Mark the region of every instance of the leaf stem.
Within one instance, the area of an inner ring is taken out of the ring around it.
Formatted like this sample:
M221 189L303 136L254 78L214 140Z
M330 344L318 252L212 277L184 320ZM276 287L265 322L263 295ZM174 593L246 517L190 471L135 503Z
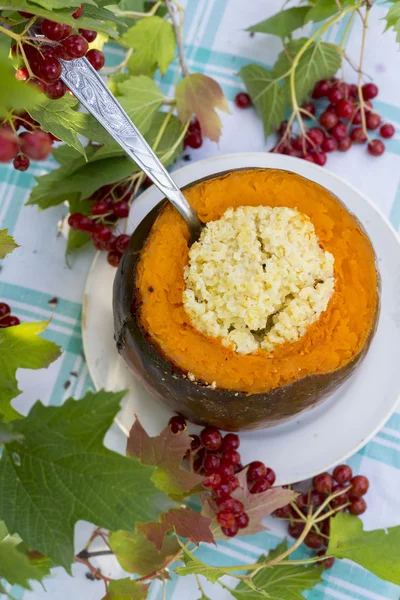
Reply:
M106 583L108 583L114 580L103 575L100 571L100 570L95 567L87 560L80 558L78 557L80 556L75 556L75 561L79 563L83 564L90 569L91 573L95 576L96 579L100 579L104 581Z
M339 45L339 50L343 50L349 33L354 19L356 14L355 10L351 15L347 24L341 41Z
M165 0L165 4L169 14L175 34L178 51L179 60L182 72L183 77L189 75L189 70L186 63L183 46L183 39L182 34L181 25L177 23L175 12L173 8L170 0Z
M0 25L0 32L1 32L10 37L11 37L17 41L19 41L21 36L18 34L17 34L11 30L8 29Z
M358 71L358 90L360 107L361 115L362 128L364 132L369 140L369 135L367 130L366 121L366 114L365 104L362 91L363 72L362 70L365 51L365 47L366 35L368 27L369 14L370 10L370 6L367 6L365 16L363 18L361 13L363 24L363 28L361 46L360 59Z

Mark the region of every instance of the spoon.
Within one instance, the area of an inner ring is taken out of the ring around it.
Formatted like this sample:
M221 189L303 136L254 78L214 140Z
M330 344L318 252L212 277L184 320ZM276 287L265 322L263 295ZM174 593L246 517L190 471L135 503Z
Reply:
M86 58L82 58L69 61L59 59L62 66L61 79L82 104L107 131L126 153L143 171L180 213L185 220L189 230L191 244L199 238L203 225L197 215L184 196L182 192L121 106L102 79Z

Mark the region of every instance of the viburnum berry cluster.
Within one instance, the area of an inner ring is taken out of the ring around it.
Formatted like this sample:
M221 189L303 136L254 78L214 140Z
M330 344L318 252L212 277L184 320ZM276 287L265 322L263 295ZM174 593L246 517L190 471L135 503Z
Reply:
M195 149L201 148L203 141L200 124L197 118L194 118L190 123L186 134L184 140L184 148L189 147Z
M190 459L193 470L197 473L204 475L203 486L211 492L210 504L215 511L217 520L224 535L228 537L233 537L242 529L246 528L249 522L249 518L242 503L231 495L240 485L236 475L245 468L241 462L241 457L238 451L240 440L237 434L229 433L222 437L220 430L214 427L206 427L197 435L192 435ZM260 461L255 461L247 465L247 479L250 493L254 494L266 491L274 484L276 477L274 471L266 466ZM187 425L183 416L175 416L170 419L169 424L173 433L184 430Z
M294 503L285 506L275 511L274 516L289 521L288 532L292 537L299 538L303 533L305 526L305 516L325 505L320 515L310 531L306 536L304 540L305 545L312 549L319 551L318 556L324 556L325 552L324 548L328 546L330 530L330 519L338 512L346 511L357 516L362 514L368 509L364 497L369 488L369 479L362 475L353 476L352 468L347 465L343 464L336 467L332 474L325 472L313 477L312 486L308 492L299 494ZM334 558L329 558L321 562L327 569L333 565ZM328 503L327 498L331 498Z
M118 220L129 216L129 206L134 194L129 184L111 184L102 187L89 197L88 200L93 202L89 215L78 213L73 213L69 215L68 222L69 226L76 231L87 232L90 236L96 249L100 250L104 250L108 252L107 258L110 265L116 267L119 263L123 253L127 247L131 236L124 234L114 235L113 230Z
M34 39L29 35L29 31L21 35L19 40L11 46L12 56L18 61L19 65L15 73L16 79L36 87L50 99L57 100L65 95L67 88L60 78L62 70L60 59L67 61L85 56L97 71L104 66L104 56L102 52L96 49L89 49L89 43L94 41L97 36L96 31L78 28L74 30L70 25L65 25L46 19L39 19L35 18L32 27L39 37ZM13 160L14 168L21 171L27 170L30 164L30 159L37 160L43 160L51 153L53 140L59 141L53 135L40 130L40 125L25 112L19 113L15 109L0 125L0 162L7 162ZM71 14L78 22L84 10L82 5ZM20 15L26 19L31 19L34 15L20 10ZM22 129L22 133L16 134Z
M9 305L3 302L0 302L0 328L6 328L15 326L20 324L20 320L15 316L11 315L11 310Z

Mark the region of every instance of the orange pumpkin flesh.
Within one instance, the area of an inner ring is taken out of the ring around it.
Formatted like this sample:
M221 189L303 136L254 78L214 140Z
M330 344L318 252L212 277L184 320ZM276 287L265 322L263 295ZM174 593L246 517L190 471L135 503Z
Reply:
M335 290L327 309L298 341L278 346L271 355L261 350L254 354L240 355L223 345L220 340L205 336L192 325L182 305L182 292L184 288L183 270L188 260L188 234L182 218L169 204L164 206L157 219L154 210L142 238L136 239L121 263L116 280L114 301L116 330L120 350L128 363L159 399L196 422L207 422L226 429L234 430L266 426L285 420L320 401L340 385L354 370L366 352L375 328L379 305L378 278L372 246L356 218L348 212L338 200L322 187L295 174L276 170L251 169L234 172L198 183L185 191L186 196L204 222L219 218L227 208L245 205L289 206L307 214L313 223L321 246L335 257ZM190 372L201 382L216 382L216 390L193 383L181 376Z

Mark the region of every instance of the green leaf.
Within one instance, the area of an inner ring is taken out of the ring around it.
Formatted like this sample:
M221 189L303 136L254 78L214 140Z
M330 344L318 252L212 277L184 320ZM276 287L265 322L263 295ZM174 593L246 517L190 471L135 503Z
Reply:
M283 10L265 20L260 22L255 25L248 28L247 31L264 33L279 36L277 37L285 38L291 35L293 31L304 26L307 14L309 12L310 8L306 6L302 7L295 7Z
M34 0L34 4L41 6L46 9L53 10L72 7L79 7L81 3L80 0ZM95 4L94 0L85 0L85 4Z
M149 541L141 532L118 531L111 534L109 538L109 544L122 568L128 572L143 576L150 574L163 566L165 562L178 553L180 546L175 535L165 537L160 552L156 547L154 543Z
M13 327L0 329L0 362L1 366L0 389L0 413L8 422L22 417L11 405L11 400L21 393L17 386L16 372L18 368L33 369L37 370L46 367L60 356L60 348L53 343L37 336L47 328L48 321L24 323Z
M396 32L396 41L400 43L400 4L393 4L385 15L386 25L385 31L391 28Z
M139 76L133 76L118 85L119 94L118 99L124 109L137 127L143 135L148 131L151 125L153 117L162 104L164 99L164 95L153 80L149 77L143 75Z
M286 103L284 94L282 88L273 73L258 65L253 64L243 67L240 72L240 75L263 123L264 133L266 137L272 133L280 123L284 120Z
M88 392L82 400L68 399L61 407L45 406L38 402L33 407L27 417L16 422L15 429L25 437L23 443L12 442L4 447L0 463L0 512L9 530L17 531L28 547L34 548L50 557L53 561L69 570L74 556L73 536L75 524L80 520L85 520L110 530L127 529L133 527L136 521L143 522L157 520L158 516L173 504L166 495L159 491L153 482L154 469L104 448L103 439L118 412L124 392L115 393L102 391L97 393Z
M14 239L8 234L8 229L3 229L5 230L0 230L0 259L4 259L7 254L12 252L16 248L20 246L15 243Z
M168 424L158 436L150 437L140 423L137 418L130 431L127 446L127 456L140 460L144 465L157 466L157 480L160 488L169 493L178 495L191 490L196 486L202 484L203 478L181 467L183 457L190 448L191 439L186 430L174 434Z
M154 16L147 18L141 19L122 36L121 40L126 46L135 50L128 63L128 67L132 74L137 75L152 75L158 66L163 76L174 57L176 40L173 28L169 22L158 16Z
M149 584L140 583L128 578L111 581L109 584L107 593L102 600L145 600L148 596Z
M324 571L324 567L292 565L283 565L277 564L271 567L266 567L260 570L252 579L255 587L264 592L273 600L304 600L303 591L307 590L311 590L314 586L322 581L322 574ZM234 590L230 590L232 595L238 600L258 600L260 597L260 593L250 589L244 582L240 582ZM287 550L287 543L285 539L278 547L272 550L266 558L264 555L260 556L257 562L261 563L267 560L272 560Z
M229 113L227 101L219 84L212 78L199 73L196 73L185 77L180 81L176 87L176 103L179 117L182 123L186 123L190 119L193 114L197 117L200 123L203 136L208 138L213 141L218 141L221 134L222 125L221 120L215 109Z
M193 574L202 575L211 583L216 583L217 580L225 575L230 574L230 572L225 570L224 567L214 567L206 564L193 555L194 554L181 544L181 545L185 566L176 568L175 571L178 575L184 576Z
M104 143L111 142L112 138L100 124L90 115L79 112L75 109L80 105L77 99L73 98L69 95L65 95L64 97L56 101L47 99L41 106L28 111L34 119L38 121L43 130L51 133L85 156L85 150L77 136L79 134L84 136L91 140Z
M25 83L17 80L14 73L11 62L1 54L0 61L0 117L6 117L10 109L23 110L33 107L40 103L43 97L36 88Z
M21 540L19 536L15 535L10 535L3 521L0 521L0 577L6 579L10 585L19 585L29 590L32 589L28 580L36 580L41 581L45 575L49 575L51 571L47 568L39 567L30 561L26 553L19 551L19 547Z
M15 431L12 423L4 422L0 417L0 444L7 443L14 440L22 441L23 437L20 433L16 432Z
M329 542L327 553L336 557L350 560L367 569L382 579L400 586L400 526L389 528L385 530L364 531L362 521L357 517L344 513L338 513L331 521L331 526Z
M307 21L312 21L316 23L327 19L339 12L338 4L336 0L316 0L313 5L309 10L307 17ZM343 8L354 5L356 4L356 0L341 0L340 4Z
M80 249L90 241L90 237L88 233L74 230L69 227L68 233L66 251L66 262L69 267L69 259L73 252ZM78 212L87 215L91 213L93 202L89 200L81 200L79 192L69 197L68 201L70 213Z

